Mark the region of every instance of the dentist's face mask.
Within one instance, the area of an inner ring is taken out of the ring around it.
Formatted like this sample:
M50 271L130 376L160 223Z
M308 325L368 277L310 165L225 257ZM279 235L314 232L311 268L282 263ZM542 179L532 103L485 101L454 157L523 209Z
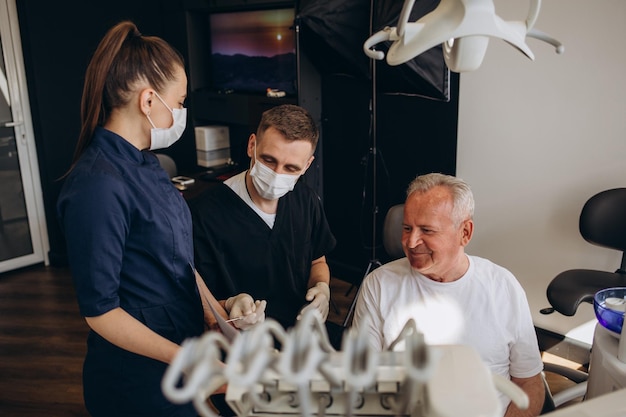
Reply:
M261 162L256 157L256 144L255 142L254 154L255 162L249 172L256 190L262 198L269 200L275 200L280 198L293 189L300 176L303 172L296 174L279 174Z
M171 109L159 95L155 92L156 97L160 100L165 107L172 112L173 120L172 126L168 128L157 128L151 120L149 115L146 116L152 126L151 133L151 141L150 150L166 148L170 146L180 139L186 127L186 120L187 108L179 109Z

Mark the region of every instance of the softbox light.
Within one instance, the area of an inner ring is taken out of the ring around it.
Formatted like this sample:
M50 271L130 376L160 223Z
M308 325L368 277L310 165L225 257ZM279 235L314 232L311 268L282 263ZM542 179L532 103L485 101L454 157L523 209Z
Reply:
M296 16L301 32L301 48L321 74L343 73L360 78L371 79L370 59L363 53L363 44L371 34L387 26L396 26L402 7L402 2L391 0L301 0ZM376 89L381 93L418 95L446 102L449 98L449 71L445 64L441 46L438 46L397 67L391 67L385 63L377 63ZM411 20L416 20L430 12L439 4L439 0L421 0L416 2L411 13Z

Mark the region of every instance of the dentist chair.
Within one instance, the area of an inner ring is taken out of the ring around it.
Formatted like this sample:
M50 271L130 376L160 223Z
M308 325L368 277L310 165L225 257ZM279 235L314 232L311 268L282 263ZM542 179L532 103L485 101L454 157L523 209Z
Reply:
M600 247L621 251L621 263L618 269L613 272L600 270L584 269L571 269L560 273L550 282L547 288L547 297L552 307L542 310L545 315L555 311L566 316L573 316L582 302L592 303L595 293L605 288L626 286L626 188L615 188L600 192L591 197L583 206L579 220L579 230L581 235L587 242ZM554 396L554 402L557 407L565 402L575 398L585 396L587 391L587 374L580 371L566 369L557 365L546 366L546 370L555 372L565 376L578 384Z
M603 191L591 197L583 206L579 220L579 230L582 237L588 242L597 246L620 251L622 255L621 264L617 270L613 272L587 269L572 269L560 273L551 281L547 288L547 297L554 310L566 316L573 316L581 302L593 303L593 296L597 291L611 287L626 286L626 188L616 188Z
M383 228L383 245L386 252L390 258L390 260L395 260L405 256L403 249L401 240L402 238L402 228L404 208L404 204L398 204L389 208L384 221Z

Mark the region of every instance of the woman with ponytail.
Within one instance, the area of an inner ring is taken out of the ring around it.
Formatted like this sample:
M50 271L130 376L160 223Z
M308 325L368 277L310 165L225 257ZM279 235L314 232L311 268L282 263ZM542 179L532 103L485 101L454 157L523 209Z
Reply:
M87 69L81 106L82 127L72 163L57 204L58 216L65 234L71 271L81 313L91 329L87 341L88 349L83 368L83 385L86 408L94 416L116 417L127 416L197 416L191 404L172 404L163 396L160 386L165 369L177 353L183 340L200 334L216 320L211 309L228 318L223 302L215 300L194 267L191 219L188 207L151 151L169 146L180 138L185 128L187 80L181 55L166 42L158 37L143 36L131 21L118 24L109 30L98 46ZM264 303L255 303L250 296L239 295L238 305L229 306L234 314L248 313L245 320L249 324L264 319Z

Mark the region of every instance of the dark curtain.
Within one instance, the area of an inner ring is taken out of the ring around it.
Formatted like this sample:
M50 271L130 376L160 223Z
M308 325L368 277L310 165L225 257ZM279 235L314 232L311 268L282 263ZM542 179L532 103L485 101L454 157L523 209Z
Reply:
M444 61L442 47L438 45L401 65L393 66L386 64L377 66L377 76L378 90L383 93L397 93L418 95L439 100L449 100L449 71ZM392 27L397 26L402 7L404 2L391 0L374 0L373 22L373 34L387 26ZM429 13L436 8L441 0L417 0L414 5L410 15L409 22L414 22ZM386 51L386 49L379 46L379 49ZM387 47L391 45L389 41Z
M358 0L302 0L296 18L300 22L302 34L301 38L302 48L311 59L313 63L322 74L335 74L340 73L366 79L370 79L369 59L362 51L362 45L369 35L370 15L370 1Z

